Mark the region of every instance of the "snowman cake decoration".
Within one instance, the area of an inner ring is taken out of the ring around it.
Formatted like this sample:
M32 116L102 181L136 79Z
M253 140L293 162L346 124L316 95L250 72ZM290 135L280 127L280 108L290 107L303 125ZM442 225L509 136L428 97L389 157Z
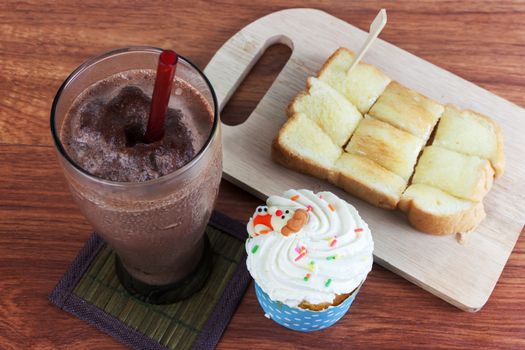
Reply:
M268 234L268 233L273 231L281 234L286 237L290 235L298 232L308 223L309 217L308 211L304 209L279 208L277 207L259 206L252 217L251 217L247 226L250 237Z

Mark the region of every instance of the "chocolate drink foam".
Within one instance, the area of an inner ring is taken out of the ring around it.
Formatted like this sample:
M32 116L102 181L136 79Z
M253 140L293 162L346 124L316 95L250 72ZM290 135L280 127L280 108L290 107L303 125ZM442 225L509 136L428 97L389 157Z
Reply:
M135 70L116 74L91 86L76 99L69 111L62 130L62 137L66 151L77 165L93 175L108 180L120 182L141 182L154 179L170 173L182 167L190 161L202 147L210 131L213 117L211 108L203 96L187 83L179 78L174 81L170 103L166 116L165 134L161 140L148 144L143 141L149 115L152 89L156 72L148 70Z

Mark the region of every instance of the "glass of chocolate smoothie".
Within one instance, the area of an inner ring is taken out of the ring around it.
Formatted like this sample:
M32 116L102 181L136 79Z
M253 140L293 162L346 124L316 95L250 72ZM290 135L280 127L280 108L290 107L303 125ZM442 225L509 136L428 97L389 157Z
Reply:
M147 144L143 138L147 126L158 58L162 50L148 47L135 47L112 51L85 62L68 77L57 92L51 111L51 129L59 159L71 191L81 210L96 231L116 252L117 275L125 288L143 301L162 304L187 298L203 286L211 267L211 250L204 231L213 209L218 192L222 169L222 157L218 106L213 88L203 73L187 59L179 56L176 73L173 83L163 138L159 141Z

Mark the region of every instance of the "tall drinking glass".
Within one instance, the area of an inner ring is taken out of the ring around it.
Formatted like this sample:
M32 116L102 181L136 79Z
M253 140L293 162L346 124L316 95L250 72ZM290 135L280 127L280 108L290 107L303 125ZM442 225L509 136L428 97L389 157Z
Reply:
M181 168L158 178L142 182L116 182L94 176L77 164L66 150L62 129L69 110L79 95L92 85L118 73L134 70L156 70L160 49L145 47L135 47L112 51L85 62L68 77L59 89L54 100L51 112L51 130L60 163L72 194L82 212L98 234L115 250L118 276L126 289L146 302L157 303L170 303L187 297L202 287L210 271L211 257L210 247L204 232L217 196L222 170L222 160L219 115L217 102L213 88L204 74L188 60L180 56L175 77L183 80L199 92L211 107L212 115L208 124L209 134L202 147L195 151L195 157ZM172 94L181 93L174 88Z

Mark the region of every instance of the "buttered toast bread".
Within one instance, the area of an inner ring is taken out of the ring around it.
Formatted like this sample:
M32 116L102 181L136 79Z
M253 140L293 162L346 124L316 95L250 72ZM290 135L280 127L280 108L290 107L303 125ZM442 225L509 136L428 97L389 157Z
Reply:
M302 113L296 113L290 117L285 125L281 128L277 137L274 141L272 147L272 156L274 160L286 166L322 179L327 179L335 161L339 158L342 153L342 149L334 143L328 135L312 120Z
M422 140L406 132L381 121L370 118L366 118L360 122L345 150L346 152L362 156L371 160L408 181L413 171L418 156L424 144Z
M359 122L363 118L361 114L354 105L327 84L313 77L307 78L307 90L297 95L289 105L287 111L289 116L298 113L303 113L317 123L333 141L337 145L341 147L347 142Z
M432 131L439 119L444 109L442 105L415 91L403 86L394 81L389 84L385 90L379 97L368 113L369 115L410 133L426 142L429 138Z
M387 209L395 209L407 184L404 179L392 172L384 168L373 161L362 156L357 155L344 152L336 162L329 176L329 181L337 186L354 195L365 200L374 205Z
M346 74L355 57L353 52L345 48L338 48L328 59L318 73L318 78L331 86L350 101L363 115L367 112L390 82L390 78L374 66L361 62L352 70L350 74Z
M494 176L494 172L488 161L475 156L466 155L437 146L433 145L425 148L418 162L412 181L413 184L425 184L442 190L458 198L464 199L476 202L481 201L492 185Z
M316 78L309 78L306 90L293 99L288 108L289 117L272 144L272 155L274 160L287 167L327 180L371 204L388 209L398 208L407 214L408 221L420 231L441 235L474 230L485 217L483 198L490 189L495 177L501 176L504 166L503 143L499 126L489 118L472 111L459 109L451 105L443 105L390 79L378 69L362 62L348 75L347 70L355 56L351 51L340 47L325 63Z
M469 232L476 228L485 217L483 202L473 202L455 197L441 190L434 187L422 184L412 184L404 191L398 205L399 209L407 213L408 220L418 230L429 233L439 235L444 235L456 232Z
M503 142L500 127L491 119L473 111L467 110L462 111L452 105L447 105L437 128L433 144L442 147L464 154L477 156L481 158L489 160L495 172L495 178L500 177L503 173L505 161L503 151Z

